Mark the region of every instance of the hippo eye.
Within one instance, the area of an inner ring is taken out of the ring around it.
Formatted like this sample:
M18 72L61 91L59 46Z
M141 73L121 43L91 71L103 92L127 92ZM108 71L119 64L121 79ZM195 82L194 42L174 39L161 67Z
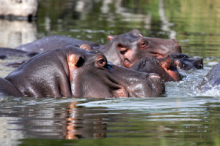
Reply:
M143 41L142 42L141 40L140 45L143 47L147 45L147 42Z
M103 58L101 58L97 60L97 64L98 66L96 67L103 67L107 64L105 59Z
M99 65L100 64L102 64L106 61L103 59L102 59L98 60Z

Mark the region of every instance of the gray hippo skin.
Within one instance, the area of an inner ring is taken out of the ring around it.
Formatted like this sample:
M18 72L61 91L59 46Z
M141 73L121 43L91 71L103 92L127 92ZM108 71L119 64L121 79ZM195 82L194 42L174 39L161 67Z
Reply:
M199 89L204 92L205 91L212 89L213 87L219 85L220 83L220 73L219 75L220 67L220 63L217 64L217 65L212 68L203 80L199 85ZM219 90L219 87L218 88Z
M0 96L14 96L21 97L22 95L22 93L11 83L5 79L4 78L0 78Z
M161 59L156 58L152 57L149 57L143 58L137 61L134 65L129 68L132 69L136 71L144 72L149 73L155 73L159 75L164 82L173 81L179 81L181 80L181 76L175 64L176 64L175 61L168 56L168 57Z
M33 52L28 52L20 50L10 48L6 48L0 47L0 59L5 59L10 56L17 57L32 57L38 54L39 53Z
M31 58L25 62L18 68L5 77L5 80L9 81L17 89L22 93L22 96L33 97L92 97L96 98L115 97L155 97L164 91L164 84L159 76L155 74L150 74L133 71L133 70L108 63L106 57L101 52L93 50L89 51L72 46L66 46L65 48L47 51Z
M93 49L102 51L106 58L111 62L117 65L124 66L128 68L130 67L138 60L145 57L150 57L163 58L170 54L181 53L181 48L177 41L173 39L164 39L144 37L139 30L134 29L134 30L124 34L113 36L108 35L109 42L104 45L100 45L96 43L85 41L67 37L61 36L48 36L30 43L20 46L16 48L24 51L33 52L42 52L53 49L65 47L67 45L74 45L79 46L83 44L87 44L91 45Z

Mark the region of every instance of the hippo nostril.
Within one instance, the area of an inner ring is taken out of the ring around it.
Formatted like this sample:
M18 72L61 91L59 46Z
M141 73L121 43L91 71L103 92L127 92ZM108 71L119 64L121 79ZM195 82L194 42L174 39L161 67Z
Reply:
M130 68L132 65L131 61L126 58L125 58L123 63L124 67Z

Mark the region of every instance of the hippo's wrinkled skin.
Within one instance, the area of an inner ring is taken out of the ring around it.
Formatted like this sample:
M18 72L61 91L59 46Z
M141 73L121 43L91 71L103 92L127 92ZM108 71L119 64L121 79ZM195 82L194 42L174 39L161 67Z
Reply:
M171 54L170 57L175 60L176 63L178 68L185 70L198 69L203 69L203 59L198 59L192 58L185 54L179 53L177 54Z
M149 57L143 58L137 61L130 69L132 69L136 71L144 72L149 73L155 73L159 75L162 79L162 80L166 82L171 81L179 81L181 78L181 76L178 71L175 65L175 64L174 60L170 59L169 55L168 57L161 59L155 58L153 57Z
M65 47L67 45L74 45L79 46L83 44L87 44L91 45L93 49L102 51L106 58L111 62L117 65L124 66L129 68L138 60L145 57L150 57L150 56L158 58L163 58L171 54L177 53L181 53L181 48L177 41L172 39L167 39L169 40L164 39L144 37L139 30L135 29L127 33L115 36L108 36L109 42L104 45L98 45L100 44L90 42L62 36L49 36L24 45L20 46L16 48L21 50L35 52L43 52L47 50Z
M199 89L202 91L206 91L211 89L216 86L219 90L220 88L218 87L217 87L220 83L220 76L219 71L220 73L220 63L217 64L217 65L212 68L203 80L199 85Z
M159 76L155 74L150 74L133 71L133 70L111 64L108 63L104 55L98 51L89 51L71 46L67 46L62 49L51 50L37 55L31 58L24 63L22 65L4 78L17 88L22 94L22 96L35 97L63 97L61 96L70 97L93 97L97 98L112 97L155 97L164 91L164 84Z

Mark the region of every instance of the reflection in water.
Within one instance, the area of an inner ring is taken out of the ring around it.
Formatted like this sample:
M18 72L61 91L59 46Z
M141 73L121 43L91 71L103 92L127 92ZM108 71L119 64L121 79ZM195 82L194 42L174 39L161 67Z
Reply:
M188 139L187 142L198 142L202 140L200 136L208 142L213 141L209 138L214 135L218 126L218 113L220 110L219 101L214 98L186 98L181 98L175 100L162 98L158 100L154 99L127 99L91 101L76 101L62 103L62 100L51 100L43 99L38 101L29 99L27 101L23 100L14 99L14 103L16 106L12 108L8 107L13 105L13 102L1 104L0 113L1 138L5 141L0 141L0 145L10 139L15 143L19 139L78 139L93 138L97 139L102 138L126 138L165 138L172 143L172 142L179 141L186 142L186 138L194 137L194 139ZM145 145L152 142L153 141L146 141ZM141 141L135 141L136 145ZM156 140L157 144L161 142Z
M2 124L0 124L2 133L7 133L5 138L10 139L30 138L49 139L70 139L93 138L102 138L106 137L106 120L109 116L106 108L85 108L75 106L79 102L72 102L68 104L58 105L60 107L53 108L54 105L52 104L42 109L41 105L37 106L23 107L19 108L19 107L7 109L8 108L0 108L0 120ZM14 132L19 135L17 138L12 136L8 132L12 133ZM3 139L5 135L0 135ZM13 131L8 131L9 128Z
M36 23L35 21L31 22L23 21L12 21L0 19L0 47L5 47L14 48L22 44L25 44L33 41L37 39L37 30Z
M81 108L77 108L76 104L78 103L76 102L72 102L69 106L67 122L67 130L66 139L70 139L89 138L102 138L106 137L106 121L103 119L106 119L107 115L104 115L108 113L107 110L106 110L102 108L98 109L88 108L90 109Z

